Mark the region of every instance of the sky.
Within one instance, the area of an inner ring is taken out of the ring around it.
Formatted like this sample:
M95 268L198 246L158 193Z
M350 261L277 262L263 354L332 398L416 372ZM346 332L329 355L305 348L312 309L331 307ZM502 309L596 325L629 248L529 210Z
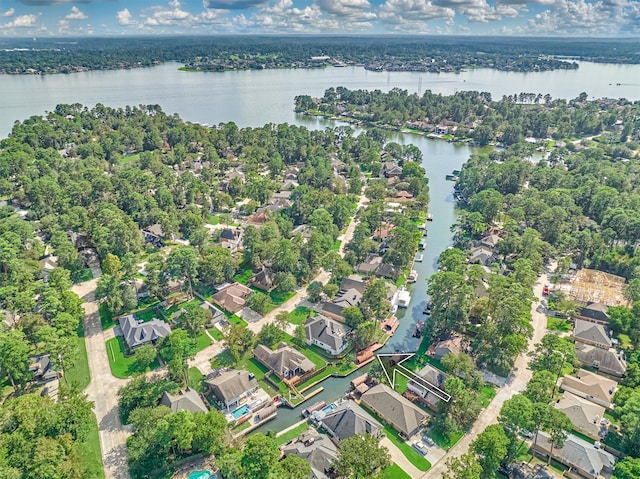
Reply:
M495 35L640 37L640 0L139 0L0 0L0 36L33 37L95 35L137 35L258 33L391 34Z

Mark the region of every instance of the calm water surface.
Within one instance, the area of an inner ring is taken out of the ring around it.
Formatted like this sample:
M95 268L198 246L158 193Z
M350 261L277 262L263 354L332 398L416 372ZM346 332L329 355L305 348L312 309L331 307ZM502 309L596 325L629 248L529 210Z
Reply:
M187 121L214 124L231 121L243 127L285 122L315 128L324 128L334 124L326 120L307 117L293 113L293 97L300 94L322 96L326 88L342 86L352 89L379 89L385 92L396 87L415 92L430 90L436 93L451 94L463 90L489 91L494 98L521 92L548 93L553 97L571 99L586 91L589 97L623 97L634 100L640 99L640 65L608 65L583 62L578 70L537 73L512 73L483 69L454 74L440 74L389 72L372 72L356 67L315 70L277 70L212 73L178 72L178 64L168 63L154 68L44 76L0 76L0 138L8 134L14 122L52 110L60 103L80 103L91 107L98 103L115 107L144 104L159 104L167 113L177 113ZM437 258L442 251L451 245L452 236L450 228L456 217L452 185L443 178L454 169L459 169L473 151L471 147L432 140L409 134L397 134L389 138L400 143L413 143L423 151L423 163L430 181L430 208L435 220L429 224L428 243L422 263L416 263L415 268L419 274L418 282L410 286L412 300L409 309L399 311L401 326L385 347L385 351L414 351L419 341L411 337L416 321L425 320L422 310L427 299L425 281L437 268ZM330 379L321 384L326 389L309 403L319 400L333 401L348 389L348 381L361 372L344 379ZM298 420L301 407L293 411L281 409L278 418L263 428L281 430Z

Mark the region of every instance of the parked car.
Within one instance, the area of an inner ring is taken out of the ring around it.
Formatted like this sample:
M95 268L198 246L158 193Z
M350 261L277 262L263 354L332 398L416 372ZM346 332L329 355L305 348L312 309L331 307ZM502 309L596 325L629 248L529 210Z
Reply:
M412 443L412 447L421 454L425 456L428 452L428 449L426 445L421 441L415 441Z
M549 285L547 284L545 284L543 288L543 292L542 293L545 297L549 296Z
M435 445L434 441L426 434L423 434L422 439L428 446L435 446Z

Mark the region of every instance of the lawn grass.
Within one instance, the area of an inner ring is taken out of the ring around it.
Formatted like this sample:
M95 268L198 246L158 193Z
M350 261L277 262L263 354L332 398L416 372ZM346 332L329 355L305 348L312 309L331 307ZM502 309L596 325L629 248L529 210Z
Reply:
M305 422L292 429L281 435L276 437L275 440L278 446L280 446L293 439L310 428L310 424L305 421Z
M225 315L226 318L229 323L239 325L244 327L248 327L248 323L238 316L234 314L230 313L225 310L222 310Z
M94 415L90 422L87 439L81 443L77 443L77 449L79 458L79 462L85 467L83 478L90 479L104 479L104 473L97 422Z
M207 223L212 225L216 225L220 223L220 216L216 215L208 215L207 219Z
M392 462L392 465L382 470L377 477L379 479L411 479L411 476L408 474L396 464Z
M101 323L102 329L105 330L109 329L114 326L116 323L110 312L108 310L107 304L103 302L99 306L99 312Z
M452 447L461 439L465 432L458 432L452 436L451 441L446 437L437 429L430 429L429 435L438 446L445 450L448 450Z
M484 385L479 393L479 397L482 403L482 408L487 408L491 401L496 395L496 390L492 386L488 385Z
M207 335L205 331L201 331L198 336L196 342L196 352L198 352L204 349L212 344L213 342L209 336Z
M217 341L221 341L225 338L223 334L218 328L214 327L213 327L208 329L209 334Z
M64 372L64 377L69 384L76 384L80 390L84 390L89 385L91 377L90 376L86 346L82 324L80 322L77 333L78 333L77 339L78 351L73 367L67 368Z
M270 297L274 305L278 306L284 303L294 296L295 292L291 291L282 293L274 290L269 293L269 297Z
M310 308L302 306L297 306L294 310L290 312L288 316L288 320L291 324L298 325L303 324L310 315L313 315L313 310Z
M249 281L253 275L253 272L251 268L248 268L241 270L241 272L237 274L233 277L233 281L237 282L241 284L246 285L250 282Z
M189 387L201 393L204 391L204 381L206 377L200 372L198 368L194 367L188 368L189 383Z
M114 376L120 378L127 378L136 373L140 372L142 373L147 371L141 369L136 363L134 355L125 356L126 347L123 336L116 336L116 337L109 339L106 344L111 371ZM159 364L157 360L151 365L151 370L158 368Z
M90 268L85 268L78 271L73 272L71 275L72 283L77 284L82 283L93 279L93 275Z
M553 317L547 317L547 329L549 330L563 332L570 332L572 329L572 323L569 321L564 319Z
M120 160L120 164L123 165L136 161L139 159L141 153L140 152L132 154L122 156Z
M332 246L330 251L339 251L341 244L341 240L336 240Z

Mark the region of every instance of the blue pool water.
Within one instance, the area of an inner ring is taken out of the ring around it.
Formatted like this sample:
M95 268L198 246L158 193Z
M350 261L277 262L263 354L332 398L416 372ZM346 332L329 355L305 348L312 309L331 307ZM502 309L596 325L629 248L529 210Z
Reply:
M336 405L332 403L322 409L322 410L324 413L328 413L330 412L337 407Z
M214 475L209 471L193 471L188 477L188 479L215 479L215 475Z
M247 414L249 411L249 409L247 405L245 405L237 409L232 412L232 415L234 419L238 419L243 416Z

